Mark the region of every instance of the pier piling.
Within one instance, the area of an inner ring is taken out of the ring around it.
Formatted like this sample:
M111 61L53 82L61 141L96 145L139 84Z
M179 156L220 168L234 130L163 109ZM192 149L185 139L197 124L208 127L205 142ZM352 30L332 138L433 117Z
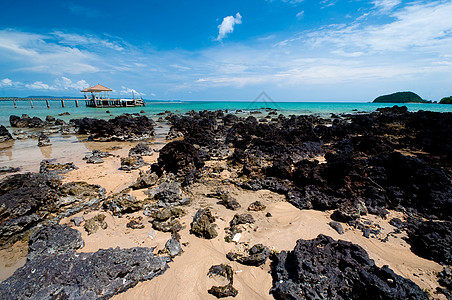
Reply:
M50 109L50 107L48 99L46 99L47 108Z
M63 109L65 107L64 100L61 100L62 105Z
M34 108L33 105L33 103L31 99L30 98L30 103L32 110Z
M14 106L14 108L17 108L16 102L14 98L13 100Z
M76 107L79 107L79 103L78 100L75 100Z

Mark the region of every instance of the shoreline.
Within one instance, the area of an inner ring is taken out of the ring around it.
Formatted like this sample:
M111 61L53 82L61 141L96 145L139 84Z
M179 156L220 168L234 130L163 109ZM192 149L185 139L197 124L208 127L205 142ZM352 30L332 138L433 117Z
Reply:
M380 228L377 236L369 238L364 236L361 230L342 222L345 234L339 234L329 225L334 209L320 210L298 208L288 202L284 195L264 188L254 191L233 183L239 181L238 169L229 162L234 148L230 148L231 155L212 157L205 161L202 177L182 190L183 196L191 199L189 206L181 206L187 214L179 219L184 228L179 233L183 253L170 262L168 270L151 280L142 282L127 291L115 295L113 299L145 299L151 296L161 299L177 299L183 297L194 299L215 299L206 290L219 283L206 275L211 265L229 263L234 271L234 287L240 292L235 299L248 299L252 298L273 299L269 292L273 285L270 261L259 267L245 266L237 262L231 262L225 257L228 252L246 245L264 244L276 253L292 250L298 239L312 239L323 233L337 240L347 240L364 248L379 268L388 265L395 273L414 282L436 299L446 299L442 294L433 294L438 285L436 274L443 269L439 263L419 257L410 250L410 245L403 239L408 236L403 232L392 234L398 229L389 223L394 217L406 221L409 214L389 209L385 218L370 214L364 215L359 219ZM159 153L155 152L152 156L143 156L144 163L150 164L128 172L121 170L121 157L126 157L132 148L140 142L86 142L87 135L50 136L52 144L50 152L36 146L37 140L29 139L15 142L13 146L2 151L14 167L21 167L20 174L29 171L38 172L42 158L52 158L58 163L73 162L78 168L62 175L62 183L85 181L90 184L97 184L105 188L107 198L122 191L133 196L140 201L144 201L149 197L143 193L146 189L128 190L129 186L135 182L140 172L149 170L149 165L158 162ZM58 224L64 224L80 232L85 244L77 253L92 252L108 248L156 247L153 254L165 253L165 242L171 238L171 234L153 230L151 222L152 218L143 214L143 209L117 217L108 209L87 209L60 220ZM199 238L190 233L190 224L198 208L210 208L216 218L218 236L210 240ZM256 201L261 201L267 208L263 211L251 212L255 220L254 224L246 224L238 243L228 243L224 241L228 224L235 214L250 213L247 206ZM17 242L12 250L0 250L0 264L4 267L0 280L4 280L13 270L25 264L24 255L28 253L26 243ZM100 213L106 216L107 228L90 235L82 227L74 226L70 219L83 216L86 220ZM170 130L170 125L157 122L155 139L144 141L159 151L170 142L181 138L168 141L164 138ZM217 198L210 196L219 190L226 191L241 204L241 208L233 211L219 204ZM81 158L95 149L109 152L115 156L105 158L103 164L88 164ZM126 225L131 219L142 217L143 229L130 229ZM317 154L308 159L327 165L328 161L324 154ZM262 169L267 165L263 164L251 172ZM5 178L11 174L1 174L0 179ZM198 145L195 149L212 146ZM388 237L387 241L383 242L384 237ZM152 238L148 235L154 233Z

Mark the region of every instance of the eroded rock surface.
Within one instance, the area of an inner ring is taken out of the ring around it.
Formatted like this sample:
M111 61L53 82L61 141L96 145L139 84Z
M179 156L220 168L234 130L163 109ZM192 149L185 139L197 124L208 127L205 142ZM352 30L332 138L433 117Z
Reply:
M13 175L0 179L0 247L5 247L27 236L29 232L39 225L55 223L60 219L74 214L84 209L97 207L104 198L105 190L99 186L95 185L90 185L83 182L73 182L64 184L53 174L27 173Z
M44 228L38 231L30 242L31 250L27 263L16 271L12 276L0 283L0 294L2 299L107 299L134 286L141 281L149 280L163 273L168 267L169 257L155 257L151 248L140 247L128 249L102 249L93 253L76 253L75 250L81 246L82 242L77 231L64 226L56 226L49 228Z
M329 237L320 234L315 240L298 240L293 251L283 251L275 257L272 269L273 283L272 293L276 299L364 299L368 298L375 299L428 299L428 295L419 288L415 283L396 274L387 266L380 268L375 265L374 261L370 259L364 249L357 245L342 240L336 241Z

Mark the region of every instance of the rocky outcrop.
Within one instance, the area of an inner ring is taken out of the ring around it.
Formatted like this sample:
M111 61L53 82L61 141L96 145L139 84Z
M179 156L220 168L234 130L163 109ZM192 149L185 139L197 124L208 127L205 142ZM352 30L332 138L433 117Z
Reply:
M120 169L125 171L129 171L138 169L146 165L148 165L146 164L141 156L128 156L120 159L121 164L121 168Z
M139 176L138 177L136 181L132 186L131 184L131 188L136 189L141 189L150 187L156 184L158 180L158 175L154 172L150 171L150 170L145 172L140 170Z
M227 254L227 258L232 261L237 261L242 264L246 265L257 266L263 265L267 260L270 256L270 249L262 244L256 244L247 251L247 253L242 253L230 252Z
M104 198L105 190L99 186L89 184L81 182L73 182L64 184L54 175L46 173L45 174L27 173L13 175L3 178L0 182L0 226L0 243L1 247L5 247L23 238L33 230L36 226L55 223L60 219L74 214L84 209L96 207Z
M89 236L90 235L96 232L100 229L101 229L105 230L108 226L108 225L105 221L106 216L102 214L99 214L85 221L84 228L87 232Z
M408 237L407 241L411 244L411 248L414 253L420 256L437 262L441 264L448 265L452 265L452 248L449 246L452 245L452 222L444 221L423 221L412 218L408 220L407 229Z
M217 265L211 266L207 275L210 277L220 277L225 279L229 283L223 286L212 286L208 291L208 293L213 295L218 298L231 297L237 296L238 292L233 286L233 271L230 266L225 264L220 264L222 265Z
M169 257L155 257L151 248L142 247L127 249L102 249L93 253L75 253L76 249L82 247L83 243L78 232L65 226L58 225L42 229L36 232L30 240L30 251L27 263L16 271L12 276L0 283L0 294L2 299L107 299L132 287L141 281L149 280L163 273L168 267Z
M132 213L136 211L142 210L147 201L139 200L137 198L130 194L124 192L122 193L117 193L109 196L105 201L103 205L105 209L109 210L116 216L120 216L124 214Z
M39 172L42 173L64 174L72 170L79 169L72 162L68 163L61 164L59 163L54 163L48 160L42 160L40 164L40 168Z
M159 168L160 173L164 171L170 172L179 176L185 176L186 173L193 169L200 169L204 166L204 162L200 156L199 150L197 149L191 144L185 141L174 141L165 145L159 152L158 165L155 166Z
M154 128L155 123L150 119L145 116L135 116L128 114L124 114L109 120L105 120L86 118L74 120L70 120L77 128L79 134L88 134L90 140L101 141L129 141L142 140L151 138L155 135Z
M24 128L40 128L45 126L46 122L42 121L40 118L36 117L30 118L28 115L24 114L21 117L13 115L10 116L10 123L11 127Z
M31 235L28 242L29 252L27 257L28 261L32 260L39 256L48 256L59 255L70 251L74 251L78 249L83 248L84 244L80 232L65 225L49 225L41 228Z
M12 135L11 135L5 126L1 125L0 126L0 143L13 139Z
M216 218L212 214L209 208L199 209L195 215L191 224L191 232L198 237L208 239L212 239L218 236L216 229L216 224L214 224Z
M149 197L151 199L157 200L157 206L162 207L177 206L186 205L190 203L190 198L182 198L182 192L181 185L177 182L163 182L158 186L145 192Z
M40 147L47 146L51 145L50 138L46 135L43 133L41 133L38 138L38 146Z
M273 284L272 293L276 299L364 299L370 297L374 299L428 299L428 295L419 288L415 283L396 274L387 266L380 268L375 265L374 261L370 259L364 249L357 245L342 240L336 241L329 237L320 234L315 240L298 240L293 251L283 251L276 256L272 268Z
M148 145L148 144L141 142L143 143L139 143L134 147L129 150L129 156L151 156L153 155L153 151Z
M99 150L93 150L92 152L84 157L83 160L86 160L87 163L95 164L99 164L104 162L102 158L105 158L113 155L107 152L102 152Z

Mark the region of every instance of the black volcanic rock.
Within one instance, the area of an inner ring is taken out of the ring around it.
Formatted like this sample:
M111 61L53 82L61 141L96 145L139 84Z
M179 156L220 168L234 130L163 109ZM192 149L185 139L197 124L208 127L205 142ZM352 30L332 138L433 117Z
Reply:
M413 219L408 219L407 229L408 237L407 241L411 244L411 248L414 253L422 257L433 260L441 264L450 265L452 264L452 222L444 221L420 221Z
M92 185L82 182L62 184L60 180L53 174L45 173L41 174L31 173L11 175L0 180L0 221L0 247L5 247L23 238L38 225L49 224L56 222L63 217L66 217L76 213L85 208L97 206L104 197L105 190L99 186Z
M11 135L5 126L1 125L0 126L0 143L13 139Z
M276 256L272 268L273 283L272 294L277 299L428 299L428 295L419 288L415 283L396 274L387 266L380 268L375 265L374 261L370 259L364 249L359 246L343 240L335 241L331 238L320 234L315 240L298 240L293 251L283 251Z
M155 135L154 128L155 123L150 119L145 116L135 116L128 114L123 114L112 119L108 120L85 118L77 120L71 120L71 123L75 125L78 129L78 133L90 135L90 140L101 141L126 141L141 140L151 138Z
M127 249L102 249L93 253L76 253L75 250L83 245L78 231L59 225L41 229L33 235L30 241L30 252L27 263L22 267L16 270L12 276L0 283L0 294L2 299L107 299L132 287L141 281L149 280L163 273L168 267L169 256L155 257L151 248L140 247Z
M38 256L49 256L61 254L70 251L74 251L85 246L80 232L65 225L52 225L43 227L38 230L31 235L28 242L29 249L28 260L32 260Z
M10 123L11 127L26 128L40 128L45 126L46 122L42 121L40 118L36 117L30 118L28 115L24 114L21 117L13 115L10 116Z
M161 149L159 153L158 164L159 168L168 172L183 176L188 172L193 169L200 169L204 166L204 162L200 156L199 150L197 149L191 144L184 140L182 141L174 141L167 144Z

